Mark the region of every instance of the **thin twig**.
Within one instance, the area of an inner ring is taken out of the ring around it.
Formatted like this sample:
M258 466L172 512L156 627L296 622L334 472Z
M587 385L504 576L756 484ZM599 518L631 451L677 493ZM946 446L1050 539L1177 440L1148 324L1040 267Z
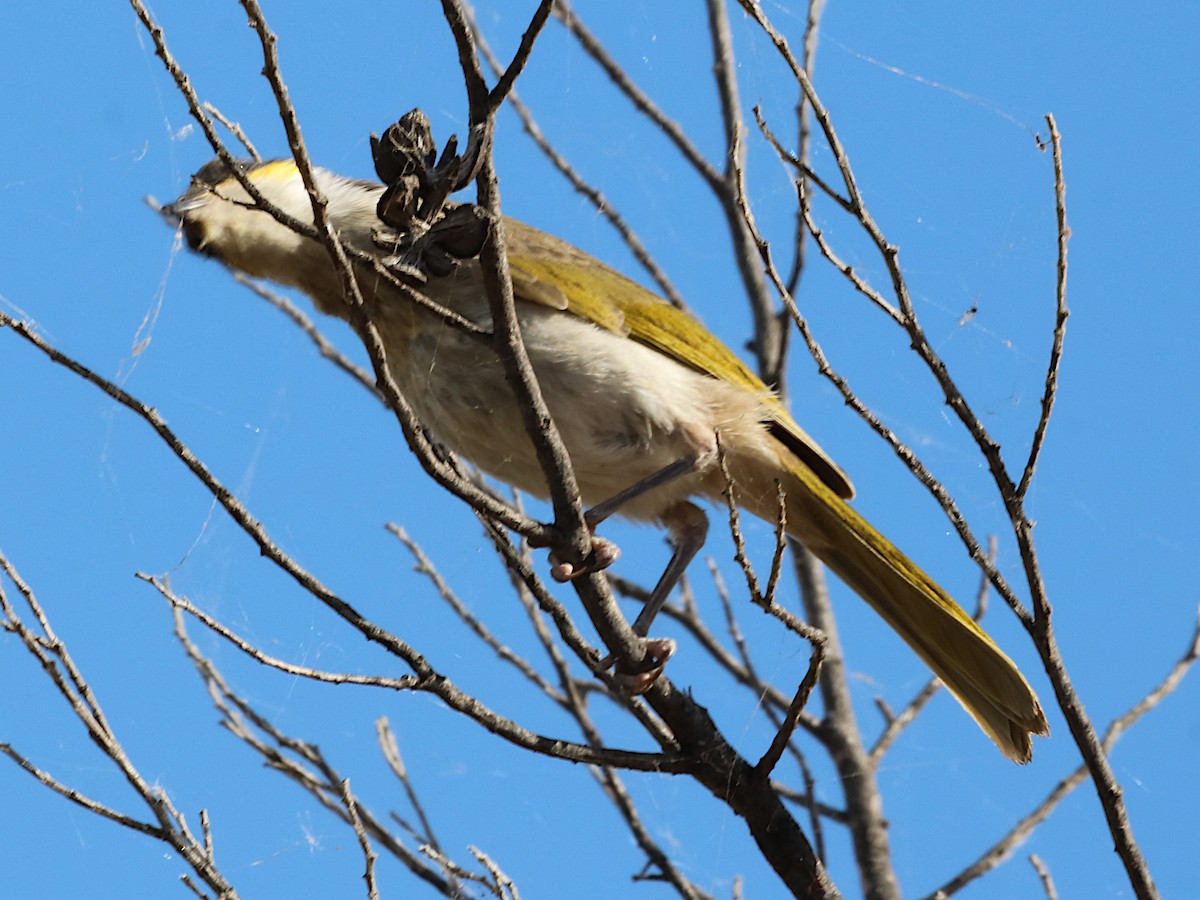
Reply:
M766 593L760 591L757 578L745 551L745 543L741 532L734 483L728 468L726 455L717 432L718 463L726 485L724 492L728 508L730 530L735 546L735 559L743 569L752 602L782 622L789 628L813 646L808 668L769 747L754 767L761 776L769 776L788 746L819 675L825 649L825 635L774 602L774 590L778 580L786 539L786 509L781 487L778 520L776 524L776 546Z
M61 782L48 772L40 768L14 748L10 743L0 741L0 753L6 756L46 787L68 800L84 809L132 830L157 838L162 839L163 833L160 827L120 812L76 790Z
M471 846L469 850L486 869L493 878L493 882L499 890L499 896L513 900L520 900L520 896L514 883L510 877L500 869L498 865L484 852L478 848Z
M584 196L611 225L666 298L677 307L686 308L685 302L664 271L653 258L641 240L600 189L586 180L562 153L557 150L545 136L530 110L513 90L506 101L519 118L525 131L541 152L568 181L576 192ZM481 52L494 73L500 72L499 62L481 33L476 27L476 38Z
M1057 392L1058 374L1061 363L1067 321L1069 314L1066 297L1067 271L1067 247L1070 234L1066 211L1061 139L1054 117L1047 114L1046 120L1049 127L1053 156L1057 225L1056 308L1056 316L1049 362L1047 367L1044 391L1041 402L1041 413L1034 434L1028 459L1016 491L1018 497L1023 498L1028 491L1044 441Z
M298 784L341 821L352 826L351 815L345 803L341 777L316 746L287 735L230 689L224 678L208 658L203 655L187 633L185 614L178 608L174 610L175 635L208 689L211 700L222 716L221 725L261 756L268 766ZM453 896L453 885L410 850L367 809L356 801L355 810L365 833L404 865L408 870L446 896Z
M213 837L208 813L207 809L202 808L199 813L200 822L204 849L206 856L211 860L215 861Z
M370 900L378 900L379 894L375 876L375 864L378 856L373 849L358 808L358 804L350 788L350 780L346 778L339 782L341 797L345 810L353 831L358 841L364 857L365 868L363 877L367 888L367 895Z
M801 51L801 65L811 79L814 72L821 17L825 6L824 0L809 0ZM798 94L795 112L797 123L797 158L806 168L811 156L812 129L809 121L807 98L802 89ZM794 231L794 252L792 268L786 283L789 294L796 296L806 261L805 225L798 211Z
M838 201L848 203L828 189L820 179L797 161L796 166L801 172L795 179L799 209L798 216L816 242L823 256L865 297L898 324L903 325L903 315L838 255L826 240L823 232L814 219L806 185L810 181L823 188ZM780 144L761 115L760 109L756 105L754 113L761 132L781 159L789 160L794 159ZM847 212L853 212L847 204Z
M68 786L37 766L8 743L0 743L0 753L10 758L45 786L88 811L135 831L151 836L174 848L198 877L222 898L236 898L237 893L217 867L211 853L211 836L206 834L204 843L197 841L165 791L145 779L129 757L109 723L83 672L76 665L65 643L58 639L43 608L33 591L7 557L0 553L0 568L12 582L37 621L41 635L26 625L0 584L0 609L6 629L16 634L39 663L99 749L116 767L156 820L158 825L122 813Z
M202 108L228 129L247 150L255 162L261 162L262 158L259 152L244 132L240 124L232 121L225 117L221 111L208 101L203 101Z
M469 870L452 860L443 853L432 846L424 845L419 848L420 852L438 864L442 870L455 877L478 884L499 900L515 900L519 897L510 879L497 868L493 871L495 864L478 849L472 846L467 848L478 861L482 855L491 865L484 865L490 875L483 874ZM498 883L495 872L499 872L503 880Z
M556 0L541 0L529 24L523 34L517 51L509 65L503 72L489 94L488 103L493 112L499 109L512 91L517 77L524 69L528 63L535 43L546 23Z
M395 677L379 675L361 675L326 671L290 663L265 653L259 648L196 606L186 597L176 594L160 577L138 572L134 576L152 585L173 607L186 613L259 664L286 674L314 681L332 684L351 684L397 690L421 689L421 679L414 675Z
M775 735L768 749L755 766L756 770L764 776L772 772L779 761L788 745L817 681L824 656L824 641L813 641L809 665L788 709L784 722Z
M1029 862L1037 873L1047 900L1058 900L1058 893L1051 874L1048 868L1041 858L1036 854L1031 854L1029 858Z
M755 235L765 270L784 303L821 375L831 382L842 396L846 404L886 442L901 461L935 499L955 529L973 561L986 573L994 586L1023 623L1028 625L1033 618L1003 576L988 560L985 551L950 493L917 456L855 393L846 379L835 370L785 285L773 262L769 245L761 236ZM825 241L810 214L804 216L816 230L812 232L822 253L829 251L828 260L843 272L864 295L881 306L892 317L902 325L906 322L906 314L894 310L882 297L836 256ZM802 210L807 201L802 185L798 180L797 188ZM825 122L825 132L836 134L831 123Z
M269 288L265 284L236 271L232 277L283 313L309 337L322 357L326 358L386 405L387 401L383 394L368 371L354 363L337 349L321 332L311 318L286 297Z
M1011 829L976 860L931 894L927 900L954 894L970 883L986 874L1012 855L1037 827L1048 818L1066 796L1088 778L1089 768L1086 761L1061 780L1034 809L1015 824ZM1140 700L1111 722L1105 732L1102 742L1104 752L1110 752L1124 733L1175 691L1200 657L1200 610L1198 610L1196 620L1185 651L1173 665L1165 677Z
M454 592L419 544L399 524L387 523L386 529L401 542L413 558L416 571L428 579L440 597L463 623L502 661L516 669L528 680L557 703L563 704L564 698L532 665L527 659L518 655L500 641L482 621L470 611Z
M386 762L403 787L409 805L416 814L421 827L415 833L422 842L440 849L440 845L424 807L409 777L408 771L400 753L398 742L386 716L382 716L376 720L376 731L377 739Z
M626 96L638 111L658 127L683 157L716 192L723 190L724 179L722 173L708 161L679 124L668 117L628 75L607 51L596 36L589 31L567 0L557 0L554 10L555 16L578 42L585 52L597 63L617 89Z

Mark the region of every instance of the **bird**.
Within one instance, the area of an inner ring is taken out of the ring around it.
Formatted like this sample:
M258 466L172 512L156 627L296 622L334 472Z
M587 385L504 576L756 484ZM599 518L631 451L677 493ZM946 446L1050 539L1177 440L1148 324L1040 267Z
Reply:
M1032 735L1048 736L1049 726L1035 692L1010 658L940 586L848 504L855 491L848 476L793 419L782 402L739 357L691 315L567 242L508 217L503 224L518 321L530 362L569 457L592 528L610 514L664 525L676 550L633 629L645 638L656 611L706 537L708 517L693 499L719 502L731 482L742 508L770 523L777 523L782 492L785 529L868 603L919 656L1006 757L1021 764L1032 759ZM385 185L312 168L332 230L352 254L356 283L384 345L389 373L422 422L443 444L491 475L535 496L547 497L547 483L499 359L488 343L413 299L374 264L386 260ZM182 196L162 211L181 228L190 248L240 273L301 290L321 313L351 320L341 280L324 244L287 226L259 206L230 166L217 158L200 169ZM486 332L493 326L479 261L470 248L449 255L430 252L428 265L402 268L423 294ZM235 164L268 203L308 226L314 221L310 195L292 158ZM561 580L580 574L561 562L551 572Z

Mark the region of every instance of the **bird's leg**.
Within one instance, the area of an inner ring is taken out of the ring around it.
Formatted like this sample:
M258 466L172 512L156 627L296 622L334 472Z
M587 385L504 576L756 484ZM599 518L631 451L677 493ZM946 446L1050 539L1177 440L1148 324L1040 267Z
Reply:
M642 672L617 672L616 677L630 694L643 694L660 675L666 662L674 652L676 644L673 639L646 639L651 624L690 563L704 543L708 532L708 518L701 508L687 501L681 501L669 507L659 516L669 533L674 553L631 629L644 640L645 655ZM698 429L691 435L696 452L676 460L585 511L584 519L589 529L593 529L632 500L704 467L717 453L716 443L711 434ZM592 535L592 552L578 569L567 562L560 562L551 551L551 576L561 582L609 567L620 554L614 543ZM597 671L602 671L612 665L616 658L610 655L599 662Z
M696 456L677 460L585 511L584 520L590 530L594 529L628 502L648 492L694 471L704 457ZM566 582L593 571L600 571L610 566L619 557L619 548L611 542L593 535L593 548L584 564L577 568L566 562L561 562L551 553L551 577L560 582Z
M710 524L704 511L694 504L684 501L672 507L663 515L662 519L670 534L673 554L638 617L633 624L632 630L641 637L646 637L653 621L691 562L705 542Z
M620 509L626 503L646 493L692 472L698 467L704 456L690 456L676 460L602 502L595 505L585 512L585 520L594 528Z
M623 672L618 668L617 677L631 695L638 695L647 691L661 673L666 662L675 651L676 642L669 638L651 639L647 637L650 626L692 560L705 542L709 525L708 518L704 511L692 503L683 501L670 508L661 518L669 531L673 550L672 556L632 627L635 634L644 639L647 669L639 672ZM600 663L602 670L614 660L610 657Z

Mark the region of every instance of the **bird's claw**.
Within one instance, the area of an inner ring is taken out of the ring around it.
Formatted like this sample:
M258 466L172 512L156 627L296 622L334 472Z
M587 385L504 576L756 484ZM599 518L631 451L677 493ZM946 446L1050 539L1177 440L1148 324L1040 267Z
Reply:
M576 567L569 563L560 561L552 550L549 557L551 565L551 577L560 583L570 581L592 572L604 570L613 564L620 555L619 547L614 543L593 534L591 538L592 549L580 565Z
M666 663L674 653L677 645L675 640L668 638L644 640L645 656L644 664L650 667L638 672L623 672L618 669L614 674L614 679L628 696L638 696L648 691L662 673Z
M645 693L661 675L666 663L676 650L676 641L668 638L642 639L645 653L641 671L635 672L615 671L613 678L619 688L628 696L638 696ZM620 555L619 547L611 541L593 534L591 538L591 550L578 567L560 560L552 549L549 555L550 575L557 582L568 582L590 573L604 570L613 564ZM616 658L611 655L598 662L597 671L602 672L614 664Z
M644 639L645 654L642 665L646 667L641 672L626 672L618 669L612 677L620 689L628 696L638 696L645 693L654 683L662 673L666 663L676 650L676 641L668 638ZM598 673L606 670L616 662L616 657L610 654L598 662L596 669Z

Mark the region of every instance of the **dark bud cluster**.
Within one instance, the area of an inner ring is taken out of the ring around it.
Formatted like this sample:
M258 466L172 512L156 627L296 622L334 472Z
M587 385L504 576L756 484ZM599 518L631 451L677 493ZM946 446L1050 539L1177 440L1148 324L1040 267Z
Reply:
M377 215L383 225L374 234L375 243L388 255L381 262L399 276L423 283L429 276L443 277L451 273L462 261L478 255L488 235L488 216L477 205L449 202L450 195L471 183L479 168L479 140L475 134L459 156L457 136L450 136L439 158L427 116L419 109L412 110L385 131L382 137L371 134L371 146L376 172L386 188L377 205Z

